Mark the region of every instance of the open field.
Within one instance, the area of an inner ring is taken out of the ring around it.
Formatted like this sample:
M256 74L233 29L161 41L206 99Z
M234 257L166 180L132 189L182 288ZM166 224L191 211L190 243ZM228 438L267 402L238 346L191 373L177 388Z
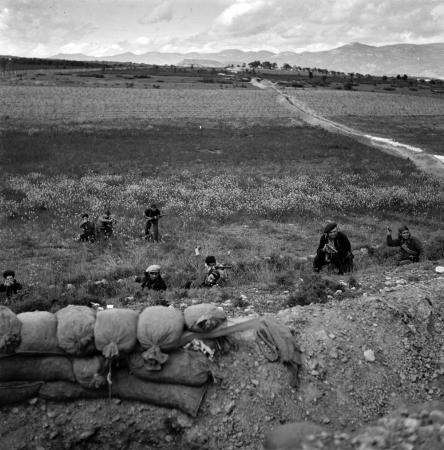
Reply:
M0 409L2 440L13 450L41 445L48 450L64 448L175 449L217 448L258 450L266 430L285 422L310 420L350 436L358 427L380 417L405 402L444 398L442 279L434 270L437 264L443 265L444 241L442 230L444 214L443 181L420 171L412 161L381 152L348 137L304 124L277 100L276 92L252 88L154 89L17 85L1 85L0 198L0 258L2 271L11 267L24 287L11 306L16 311L43 309L55 311L66 304L94 302L139 310L156 303L170 304L179 309L203 301L221 305L230 317L271 314L289 326L304 354L298 389L289 386L285 366L267 361L255 341L240 342L240 347L216 358L217 384L211 385L197 419L178 416L175 411L131 401L81 400L66 405L40 400ZM355 273L342 276L324 271L319 277L312 277L312 259L325 223L334 219L350 239L355 256ZM424 260L409 267L394 267L393 252L384 246L388 223L394 230L406 223L425 246ZM109 207L116 220L113 239L92 244L78 242L80 215L86 211L94 219ZM210 253L232 268L223 288L183 290L186 281L203 279L203 258ZM165 293L142 291L133 278L154 262L160 264L168 288ZM154 201L165 215L160 221L161 243L143 241L144 209ZM412 141L425 129L442 129L435 112L410 130ZM399 105L386 107L403 123L396 111L428 104L399 98ZM299 297L309 301L317 294L327 303L291 308ZM354 446L333 438L327 450L351 450ZM364 349L373 349L377 360L371 364L363 356ZM321 108L325 99L340 102L326 92L324 97L312 94ZM85 442L77 440L87 426L95 429ZM370 120L359 112L354 116L343 115L344 120ZM387 116L377 116L370 125L381 126ZM195 256L195 246L201 246L201 256ZM386 97L369 97L383 104ZM356 106L348 95L342 97Z
M135 120L159 123L170 120L179 120L183 122L210 121L218 123L257 119L262 120L278 120L289 116L288 111L277 103L275 93L258 90L228 89L183 90L179 89L157 90L126 89L118 88L112 89L71 87L0 86L1 99L0 112L3 128L18 123L34 126L45 124L57 125L75 123Z

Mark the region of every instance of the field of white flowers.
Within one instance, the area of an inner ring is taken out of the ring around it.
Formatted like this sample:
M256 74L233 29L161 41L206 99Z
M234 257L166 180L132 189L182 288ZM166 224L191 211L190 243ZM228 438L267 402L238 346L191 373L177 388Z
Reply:
M323 174L300 174L295 176L283 170L282 175L262 173L259 168L252 168L247 175L242 168L221 169L218 173L186 169L164 176L141 177L129 174L123 175L103 175L90 173L75 179L67 175L49 176L38 173L8 177L4 182L4 194L0 196L0 210L3 218L19 216L25 221L34 220L40 211L49 211L59 218L55 225L67 231L72 228L72 219L85 211L96 217L106 208L125 217L126 227L121 232L132 238L140 231L140 218L145 206L152 202L158 203L167 214L180 218L184 225L197 219L228 221L240 217L277 219L290 216L311 217L321 216L323 211L334 213L345 213L380 214L386 212L396 212L416 215L443 208L440 183L435 179L419 173L413 173L409 179L396 185L387 185L379 181L379 174L374 172L364 175L342 173L339 177Z

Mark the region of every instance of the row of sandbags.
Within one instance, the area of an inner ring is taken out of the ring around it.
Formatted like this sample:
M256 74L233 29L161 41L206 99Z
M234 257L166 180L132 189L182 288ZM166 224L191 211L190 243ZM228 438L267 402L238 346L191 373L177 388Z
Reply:
M208 385L211 375L209 362L203 354L182 349L173 352L160 370L153 371L139 352L126 355L113 362L112 378L110 362L101 355L85 357L74 357L57 355L51 356L14 354L0 357L0 404L13 403L38 395L47 399L61 401L80 398L97 398L109 396L141 401L163 406L178 408L191 415L196 415Z
M153 369L159 369L158 364L163 364L166 359L161 351L170 351L178 347L184 330L196 332L208 332L226 320L225 314L220 308L210 304L191 305L183 312L171 307L157 306L147 307L140 313L134 310L113 308L96 312L94 309L84 306L69 305L54 314L44 311L27 312L16 315L7 307L0 306L0 354L19 353L66 353L70 355L85 356L100 352L107 358L117 357L121 352L130 353L139 345L145 351L144 358L153 362Z

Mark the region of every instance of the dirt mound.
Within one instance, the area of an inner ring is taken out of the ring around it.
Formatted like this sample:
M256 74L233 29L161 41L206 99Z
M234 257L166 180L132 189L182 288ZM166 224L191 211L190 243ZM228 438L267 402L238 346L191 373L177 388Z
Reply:
M0 448L81 449L123 448L196 449L258 449L269 431L282 424L308 421L321 426L325 432L321 440L327 449L367 448L363 436L381 436L385 445L392 445L392 429L396 428L402 437L407 432L411 442L425 442L431 436L438 438L436 423L442 419L442 408L431 403L402 412L399 407L442 399L444 387L444 305L443 298L444 278L428 268L419 265L412 268L400 268L366 280L367 291L359 297L288 309L270 315L290 327L303 351L303 365L297 389L290 387L288 369L281 364L269 362L258 345L254 331L242 332L223 344L226 354L219 354L214 361L215 384L210 387L197 418L192 419L177 411L120 400L91 400L60 404L34 399L27 404L1 408L0 415L2 426ZM401 411L376 423L376 428L363 428L395 410Z

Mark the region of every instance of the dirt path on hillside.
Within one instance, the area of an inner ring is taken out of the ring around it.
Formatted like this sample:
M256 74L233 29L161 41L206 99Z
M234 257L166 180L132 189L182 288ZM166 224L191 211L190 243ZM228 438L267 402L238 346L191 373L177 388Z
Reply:
M421 148L408 145L389 139L370 135L330 120L318 114L304 103L280 90L275 84L267 80L259 81L253 79L252 84L257 87L263 89L274 89L279 95L279 102L297 114L298 118L309 125L318 126L330 132L337 133L351 137L361 143L368 145L397 156L411 159L417 167L444 180L444 162L443 158L424 152Z

